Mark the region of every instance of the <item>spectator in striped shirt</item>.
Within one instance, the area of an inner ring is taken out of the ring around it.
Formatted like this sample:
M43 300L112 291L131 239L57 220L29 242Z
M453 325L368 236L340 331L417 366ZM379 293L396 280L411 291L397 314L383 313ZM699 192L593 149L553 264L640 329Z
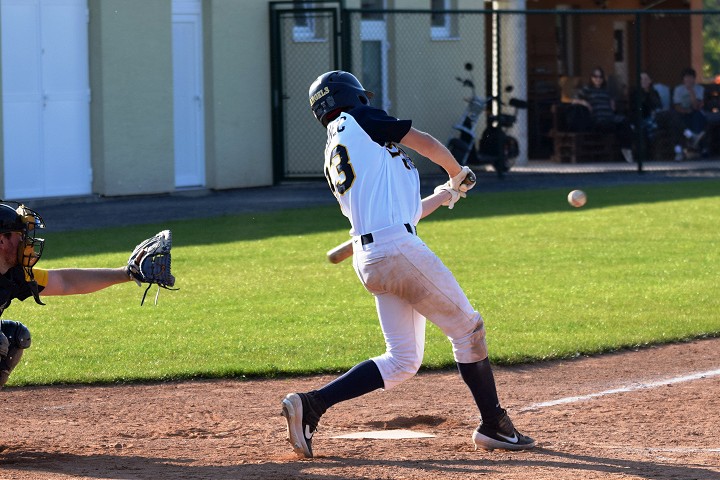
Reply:
M615 104L607 87L607 82L604 70L599 66L593 69L589 82L579 93L579 98L573 100L573 104L582 104L590 110L592 122L591 130L600 133L616 133L623 157L629 163L634 162L632 151L633 134L631 125L626 117L615 112Z

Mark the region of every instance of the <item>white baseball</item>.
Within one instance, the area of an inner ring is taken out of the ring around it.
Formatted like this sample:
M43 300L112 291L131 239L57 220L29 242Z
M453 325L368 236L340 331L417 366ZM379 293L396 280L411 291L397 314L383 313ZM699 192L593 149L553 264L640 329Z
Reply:
M567 198L570 205L577 208L581 207L586 204L587 196L584 191L580 190L574 190L569 193Z

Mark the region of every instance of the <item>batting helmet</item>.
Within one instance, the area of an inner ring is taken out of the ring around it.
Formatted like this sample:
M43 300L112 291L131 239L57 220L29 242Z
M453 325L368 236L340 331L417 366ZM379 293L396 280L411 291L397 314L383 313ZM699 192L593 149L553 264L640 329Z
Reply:
M311 85L309 89L309 99L311 110L320 123L325 126L336 117L339 112L361 105L369 105L373 93L364 89L359 80L352 74L345 71L338 70L325 73L318 77Z

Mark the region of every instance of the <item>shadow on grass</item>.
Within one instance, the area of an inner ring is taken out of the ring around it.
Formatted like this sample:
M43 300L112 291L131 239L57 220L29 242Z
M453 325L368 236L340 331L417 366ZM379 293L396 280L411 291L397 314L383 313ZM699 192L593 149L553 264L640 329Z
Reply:
M136 243L162 229L170 228L173 232L174 246L209 245L241 241L250 241L276 237L290 237L338 231L337 244L346 239L349 223L331 197L330 203L322 206L289 208L252 213L218 214L222 209L208 205L200 217L187 220L170 220L108 228L55 233L48 227L45 258L52 258L55 252L62 252L63 256L127 251ZM432 222L463 219L478 219L502 216L566 213L570 214L606 207L709 198L713 197L720 201L720 180L582 187L588 194L588 204L580 210L569 206L566 199L568 188L491 192L483 191L481 184L452 210L442 208L421 221L419 229L422 236L422 226ZM182 199L183 204L191 203L196 210L201 200ZM117 215L120 221L122 212L100 212L99 215ZM155 215L148 214L146 220L150 222L161 216L162 212ZM128 203L125 208L141 208L142 203ZM319 249L328 249L329 245L318 245ZM274 189L266 189L269 197ZM326 198L319 203L328 203Z

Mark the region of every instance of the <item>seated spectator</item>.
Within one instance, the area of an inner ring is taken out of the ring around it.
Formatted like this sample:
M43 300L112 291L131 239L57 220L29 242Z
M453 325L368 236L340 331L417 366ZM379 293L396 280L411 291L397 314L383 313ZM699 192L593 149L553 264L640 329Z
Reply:
M655 88L652 79L648 73L642 72L640 76L640 87L635 89L631 95L631 106L633 114L633 125L636 125L639 119L643 133L648 140L652 141L657 133L658 129L656 114L663 109L662 102L659 93Z
M702 111L704 96L704 88L696 83L696 73L694 69L690 68L686 68L681 72L682 82L680 85L676 86L673 92L673 100L674 110L678 113L682 123L683 129L682 134L687 140L688 145L691 149L698 150L704 149L702 141L707 123L707 120ZM675 150L675 160L680 161L684 159L684 151L680 143L676 143Z
M668 87L656 85L647 71L640 74L640 88L634 90L631 96L633 113L633 126L637 125L638 117L645 138L650 145L660 136L668 136L672 145L682 143L684 139L682 134L684 127L679 115L670 108L670 96ZM668 96L663 102L663 95Z
M581 91L578 98L573 100L573 104L583 105L589 109L591 116L591 131L603 133L615 133L620 144L623 157L629 163L633 163L632 147L633 133L629 122L626 117L615 113L615 104L608 89L604 70L600 67L595 67L592 72L589 82Z

